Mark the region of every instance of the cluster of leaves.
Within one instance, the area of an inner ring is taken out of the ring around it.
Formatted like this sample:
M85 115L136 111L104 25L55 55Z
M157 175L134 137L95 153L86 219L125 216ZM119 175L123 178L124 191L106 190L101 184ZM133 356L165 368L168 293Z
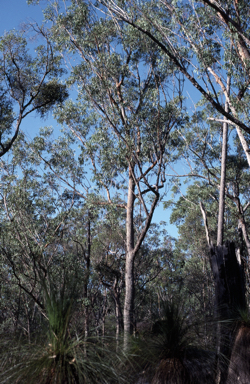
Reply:
M132 356L141 363L134 371L146 369L153 383L175 379L194 383L214 381L215 353L207 351L216 347L215 327L210 326L214 311L214 291L201 211L199 203L203 204L208 219L210 239L215 243L216 237L220 172L221 126L217 121L225 111L220 99L221 91L229 98L231 111L226 116L248 133L249 76L248 37L249 13L244 2L174 1L166 2L129 2L123 11L123 2L101 1L100 9L113 13L113 17L102 18L93 4L80 1L50 3L44 16L51 24L50 32L33 25L32 29L45 39L45 45L38 46L35 53L29 54L26 38L13 32L7 34L0 40L0 157L13 147L9 161L2 161L0 216L0 262L1 290L0 314L2 330L27 338L32 357L25 347L7 348L9 356L3 354L1 372L3 382L72 383L115 383L125 380L119 369L126 369L118 353L110 353L119 349L119 334L124 327L122 307L125 301L125 276L128 270L128 255L133 255L132 271L134 282L135 300L131 304L134 329L141 322L152 324L151 331L136 341ZM249 171L240 142L248 146L250 141L230 130L227 167L225 235L236 242L246 261L250 256L250 243L248 239ZM166 180L167 166L184 158L190 169L184 176L189 182L184 194L177 174L168 176L174 196L165 206L173 206L171 221L178 225L180 238L174 242L156 225L152 225L152 216ZM54 107L55 117L63 127L62 135L54 140L52 129L45 128L28 144L19 129L22 119L34 110L43 118ZM184 108L182 75L186 76L204 96L191 118ZM64 85L58 78L65 73L61 66L61 55L73 68ZM67 101L70 86L77 86L77 101ZM230 97L225 90L225 72L231 80L232 92ZM245 248L236 230L240 223L244 232ZM116 336L115 343L105 338L106 334ZM204 371L198 355L205 361L208 369ZM35 340L36 333L41 339L46 332L46 341ZM129 208L126 200L129 195L133 202ZM244 323L248 325L247 315L243 314ZM16 121L14 135L11 129ZM190 176L196 181L190 185ZM183 301L180 306L180 291Z

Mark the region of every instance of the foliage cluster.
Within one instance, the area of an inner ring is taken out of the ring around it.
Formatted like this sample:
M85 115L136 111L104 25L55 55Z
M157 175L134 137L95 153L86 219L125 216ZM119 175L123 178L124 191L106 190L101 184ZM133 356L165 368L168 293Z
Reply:
M180 0L147 2L102 0L95 2L80 0L64 1L47 1L42 28L33 23L18 33L11 31L0 39L0 324L0 381L4 383L79 384L97 383L166 384L231 383L235 373L235 362L239 360L243 334L248 334L249 322L248 310L240 308L240 316L218 322L218 279L212 265L212 246L218 239L219 200L224 197L221 234L235 244L237 261L244 274L241 284L248 303L250 277L249 202L249 97L250 71L249 11L245 1ZM35 113L45 119L50 111L61 128L60 135L51 127L44 127L30 139L19 129L28 114ZM177 226L180 236L175 240L167 231L166 222L154 223L153 216L162 207L171 210L170 222ZM187 87L185 78L200 92L201 98L191 111L185 95ZM233 270L228 284L236 278ZM225 184L219 184L225 175ZM246 368L245 377L250 376Z

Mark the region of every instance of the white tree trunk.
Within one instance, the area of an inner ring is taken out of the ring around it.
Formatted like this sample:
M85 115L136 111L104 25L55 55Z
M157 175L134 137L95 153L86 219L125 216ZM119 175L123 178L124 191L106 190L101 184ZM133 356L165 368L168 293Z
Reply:
M126 224L126 256L125 279L125 290L124 313L124 345L125 351L128 346L129 336L133 330L133 323L134 289L134 260L135 256L134 247L134 227L133 223L134 207L135 196L134 193L135 189L135 185L132 173L132 169L129 169L129 183L127 203Z
M224 226L224 221L225 199L225 194L226 174L226 170L227 152L228 130L228 123L224 121L223 126L223 138L222 145L221 168L220 188L219 205L218 223L217 232L217 246L220 245L222 246L223 242ZM230 77L228 77L227 80L227 93L229 96L230 88ZM225 111L229 113L229 107L228 102L226 99L225 106Z

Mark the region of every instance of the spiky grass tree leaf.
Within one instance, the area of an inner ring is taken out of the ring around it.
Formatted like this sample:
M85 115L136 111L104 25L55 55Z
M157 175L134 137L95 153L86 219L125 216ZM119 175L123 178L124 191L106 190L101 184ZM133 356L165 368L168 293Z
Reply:
M119 368L122 364L122 359L116 351L113 340L108 338L86 340L84 337L72 336L72 330L70 327L70 319L74 308L73 304L76 297L76 286L70 283L65 280L60 289L56 289L54 285L50 282L49 286L43 282L44 302L48 324L48 332L44 334L43 340L35 344L19 343L19 346L13 348L9 347L8 353L9 357L3 355L6 361L3 365L2 371L0 371L0 382L7 384L91 384L109 384L126 383L126 381L119 371ZM9 364L6 363L9 358Z
M152 325L151 330L131 341L131 346L130 355L134 354L134 370L140 373L138 377L143 380L152 384L197 384L203 382L210 384L214 383L216 354L212 351L206 351L202 349L200 345L197 345L193 329L197 321L192 321L186 308L180 300L178 301L167 302L162 304L162 316Z
M17 383L22 384L110 384L127 383L127 379L121 373L123 358L115 351L113 339L102 339L102 342L94 338L90 341L87 341L82 338L68 338L65 344L60 343L60 348L54 349L48 338L44 343L36 344L26 344L20 343L18 347L9 348L8 352L12 356L7 358L3 365L0 374L0 383L11 384Z

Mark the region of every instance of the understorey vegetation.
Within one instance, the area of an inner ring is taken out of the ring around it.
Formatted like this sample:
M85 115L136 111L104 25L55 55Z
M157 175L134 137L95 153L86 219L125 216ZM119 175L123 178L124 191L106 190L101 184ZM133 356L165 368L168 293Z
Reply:
M42 27L34 23L4 34L0 41L0 382L8 384L201 384L246 384L250 382L249 241L250 199L249 101L250 71L249 6L245 0L172 0L149 2L105 0L94 1L74 0L41 1L29 0L29 6L44 5L44 22ZM39 132L29 125L28 115L41 119ZM177 227L178 235L171 233L169 223ZM46 125L48 117L53 118L51 127Z

